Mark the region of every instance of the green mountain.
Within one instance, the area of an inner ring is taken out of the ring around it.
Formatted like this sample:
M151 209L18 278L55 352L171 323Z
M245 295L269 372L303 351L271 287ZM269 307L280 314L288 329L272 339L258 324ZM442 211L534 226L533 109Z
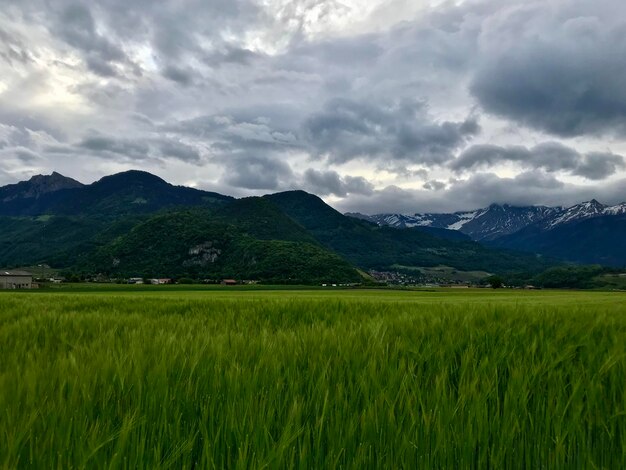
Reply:
M143 220L145 216L127 216L112 220L96 217L78 217L47 215L33 217L0 217L0 265L9 266L31 265L40 263L44 263L64 268L72 266L99 247L126 233L139 222Z
M435 231L381 227L366 221L344 216L315 196L302 191L293 191L260 197L238 199L198 190L171 185L159 178L144 172L132 171L104 178L87 187L55 175L54 180L38 179L34 188L24 184L4 192L11 195L0 204L0 265L11 266L45 264L89 274L102 273L114 277L190 277L215 280L226 277L255 279L271 282L355 282L361 279L355 268L393 270L392 266L411 268L445 265L458 270L505 273L512 271L539 271L550 265L549 261L537 256L490 248L465 239L456 239Z
M130 214L146 214L167 208L198 206L218 206L233 200L232 197L185 187L171 185L160 178L149 173L140 171L128 171L103 178L91 185L69 184L70 180L50 191L32 196L27 192L16 197L6 197L0 201L0 215L9 216L35 216L44 214L74 216L100 216L117 217ZM53 175L35 177L39 185L45 185L54 179L66 178L54 173ZM16 187L8 192L12 195L16 194ZM0 188L0 196L8 187ZM16 185L29 185L30 181Z
M521 270L532 271L539 271L554 263L539 256L487 248L476 242L437 237L433 234L420 230L396 228L385 226L381 227L366 221L343 215L326 204L318 197L303 191L291 191L265 196L310 232L322 245L334 251L358 267L384 269L394 265L427 267L431 266L444 265L467 271L476 270L494 272L504 272Z
M266 198L256 197L248 197L232 201L213 211L212 219L238 226L239 230L253 237L264 240L278 240L302 242L313 244L319 244L316 240L308 231L279 209L276 205Z
M137 225L126 234L99 249L79 266L82 271L104 273L112 276L127 277L131 276L154 277L191 277L203 279L216 279L229 278L261 280L282 283L356 282L362 279L354 268L340 257L318 245L294 223L284 216L277 214L279 221L275 228L263 227L260 231L245 224L239 225L236 220L229 221L221 214L214 214L206 210L196 209L157 215ZM266 201L251 200L237 201L232 204L234 210L249 209L253 206L266 206ZM284 230L284 236L280 234L279 230Z

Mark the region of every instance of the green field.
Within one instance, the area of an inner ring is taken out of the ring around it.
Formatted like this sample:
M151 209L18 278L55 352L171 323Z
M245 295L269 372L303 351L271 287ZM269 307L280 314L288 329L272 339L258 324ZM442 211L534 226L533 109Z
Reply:
M61 289L54 292L0 292L0 468L458 468L626 468L626 293L601 292L304 290L151 288Z

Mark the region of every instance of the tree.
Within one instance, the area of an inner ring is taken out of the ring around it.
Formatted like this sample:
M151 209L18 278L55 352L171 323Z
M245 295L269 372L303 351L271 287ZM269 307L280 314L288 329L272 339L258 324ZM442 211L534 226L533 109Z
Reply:
M498 289L503 287L504 286L502 278L498 276L490 276L487 280L488 284L494 289Z

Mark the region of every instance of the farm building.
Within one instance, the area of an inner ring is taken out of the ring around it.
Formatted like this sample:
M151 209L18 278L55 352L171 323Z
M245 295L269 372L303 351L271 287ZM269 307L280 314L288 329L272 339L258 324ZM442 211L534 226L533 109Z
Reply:
M2 270L0 273L0 289L33 289L33 284L32 280L33 278L32 274L27 272L21 271L6 271Z

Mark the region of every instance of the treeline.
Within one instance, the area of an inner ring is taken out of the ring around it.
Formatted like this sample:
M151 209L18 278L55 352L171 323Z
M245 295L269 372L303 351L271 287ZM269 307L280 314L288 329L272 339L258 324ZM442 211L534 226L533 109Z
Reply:
M624 270L596 265L586 265L582 266L574 265L567 265L554 267L548 269L539 274L521 273L514 273L502 276L503 283L508 286L517 287L521 287L530 285L543 288L557 288L590 289L608 287L612 287L610 282L607 281L607 276L621 274Z

